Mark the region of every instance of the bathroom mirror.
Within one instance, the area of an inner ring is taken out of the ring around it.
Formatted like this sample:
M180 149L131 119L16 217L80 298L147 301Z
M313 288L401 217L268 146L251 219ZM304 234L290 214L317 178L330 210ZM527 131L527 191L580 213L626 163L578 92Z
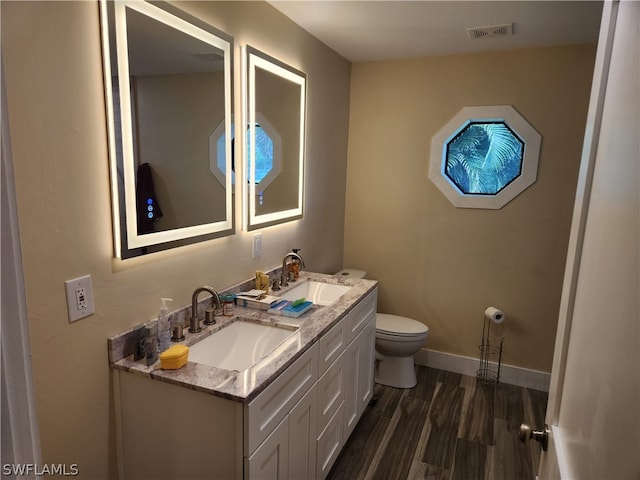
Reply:
M303 213L306 83L307 79L305 74L250 46L245 46L243 50L244 80L243 96L246 116L246 127L241 134L245 152L246 192L246 204L245 219L247 231L253 230L302 218Z
M121 0L115 2L102 0L101 5L105 86L107 100L115 255L122 259L227 235L233 234L233 190L230 175L232 160L231 131L232 111L231 71L232 38L168 3Z

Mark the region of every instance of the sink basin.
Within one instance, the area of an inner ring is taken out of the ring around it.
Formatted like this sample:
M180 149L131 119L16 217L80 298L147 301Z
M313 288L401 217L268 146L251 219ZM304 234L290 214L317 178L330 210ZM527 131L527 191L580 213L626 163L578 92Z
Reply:
M227 370L243 371L255 364L268 355L280 345L297 337L297 329L280 326L262 324L238 319L190 347L188 360L195 362Z
M317 305L326 306L332 304L351 289L351 287L342 285L338 285L308 280L300 284L283 294L279 295L282 299L293 301L304 297L306 300L311 301Z

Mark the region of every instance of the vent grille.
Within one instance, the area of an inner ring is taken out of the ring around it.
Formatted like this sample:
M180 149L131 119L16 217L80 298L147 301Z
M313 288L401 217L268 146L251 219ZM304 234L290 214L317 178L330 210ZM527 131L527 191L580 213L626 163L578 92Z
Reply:
M513 35L513 23L506 24L480 27L467 28L467 32L470 39L476 39L494 37L507 37Z

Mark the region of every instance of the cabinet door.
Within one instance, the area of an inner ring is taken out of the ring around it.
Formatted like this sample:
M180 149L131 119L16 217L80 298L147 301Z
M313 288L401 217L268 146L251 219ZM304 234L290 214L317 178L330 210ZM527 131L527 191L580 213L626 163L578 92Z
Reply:
M317 418L317 387L315 384L296 405L291 411L289 415L289 475L291 479L301 480L315 478L316 460Z
M364 411L373 395L374 383L375 336L376 323L375 324L375 314L364 328L359 337L359 364L361 368L358 379L358 420Z
M245 467L244 478L252 480L265 479L274 480L289 479L289 417L286 417L271 433L249 458L245 458Z
M374 370L375 314L368 321L362 330L347 349L347 357L346 361L347 369L346 376L347 382L345 392L345 441L347 440L358 422L372 395L373 390Z

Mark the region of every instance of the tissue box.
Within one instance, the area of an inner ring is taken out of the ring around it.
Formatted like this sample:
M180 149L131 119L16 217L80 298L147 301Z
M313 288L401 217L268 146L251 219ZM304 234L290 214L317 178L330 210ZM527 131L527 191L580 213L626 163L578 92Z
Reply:
M162 369L178 369L184 366L188 362L188 357L189 347L182 345L175 345L160 354L161 365Z

